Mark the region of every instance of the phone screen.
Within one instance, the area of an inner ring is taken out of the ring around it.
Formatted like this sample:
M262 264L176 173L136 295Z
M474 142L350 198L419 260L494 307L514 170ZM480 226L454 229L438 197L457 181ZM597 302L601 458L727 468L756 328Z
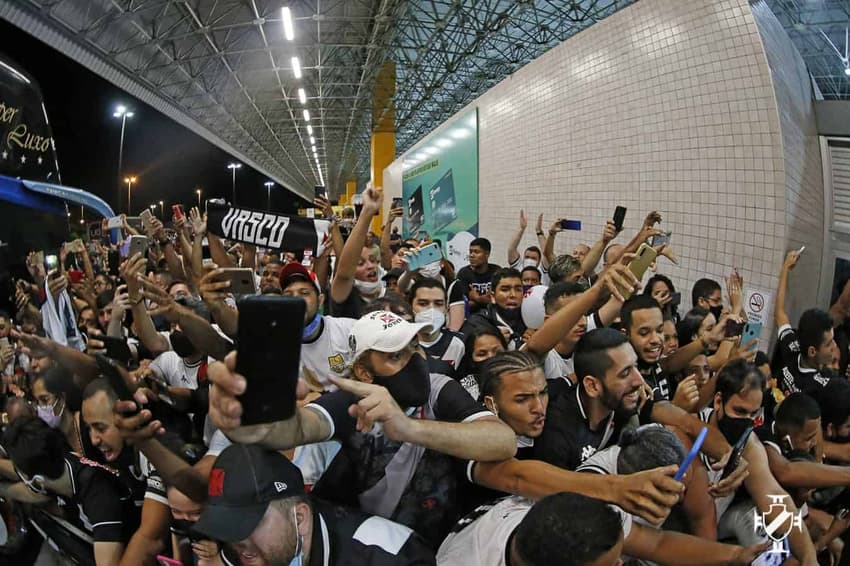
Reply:
M237 372L243 375L247 382L246 391L239 398L243 408L241 424L248 425L274 422L291 418L295 411L295 392L299 375L301 346L306 304L301 298L265 296L248 296L239 302Z
M735 321L730 319L726 321L724 333L727 338L730 337L741 336L744 327L744 323Z
M320 185L316 185L315 187L314 185L314 196L317 198L326 198L326 191L324 186Z
M560 225L563 230L568 230L581 231L581 222L576 220L561 220Z

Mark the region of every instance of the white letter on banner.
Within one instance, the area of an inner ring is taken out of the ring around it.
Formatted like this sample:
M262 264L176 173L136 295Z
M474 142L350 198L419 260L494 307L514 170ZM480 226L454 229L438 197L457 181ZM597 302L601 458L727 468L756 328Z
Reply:
M268 238L264 234L266 229L269 225L274 219L274 217L266 212L263 217L258 226L255 240L258 246L267 246Z
M277 220L270 233L269 240L269 247L275 249L280 249L286 231L289 224L289 218L278 215Z
M242 241L242 234L244 230L244 224L246 220L250 215L250 211L244 210L240 210L233 224L232 239Z
M228 238L232 238L229 231L236 214L236 209L230 207L221 223L223 237Z
M254 211L251 214L247 221L245 237L246 242L255 243L255 238L257 234L258 223L262 219L263 213Z

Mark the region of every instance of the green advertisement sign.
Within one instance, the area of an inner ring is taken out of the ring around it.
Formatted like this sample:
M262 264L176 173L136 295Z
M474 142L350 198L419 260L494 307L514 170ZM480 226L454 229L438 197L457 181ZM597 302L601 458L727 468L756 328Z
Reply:
M442 130L417 147L404 161L402 193L404 208L403 229L405 237L417 237L423 231L431 237L442 241L445 252L456 268L465 265L469 242L478 235L478 145L477 108L453 120Z

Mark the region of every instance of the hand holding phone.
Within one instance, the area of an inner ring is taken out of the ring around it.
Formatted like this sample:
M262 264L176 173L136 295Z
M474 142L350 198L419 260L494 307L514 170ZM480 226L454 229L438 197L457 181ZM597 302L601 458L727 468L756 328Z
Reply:
M622 231L627 208L622 206L617 206L614 213L613 220L615 227L618 232Z
M691 449L682 462L674 477L675 481L681 481L689 467L698 454L707 436L708 431L708 427L703 427L696 439Z
M183 220L185 217L184 212L183 214L182 206L178 204L174 204L176 205L172 205L173 216L175 220Z
M575 220L571 220L561 219L560 222L560 226L562 230L581 231L581 221Z
M721 481L729 476L738 468L749 437L753 430L752 426L749 426L744 432L733 447L732 452L720 478Z
M229 292L235 295L252 295L257 293L254 272L251 268L224 268L222 271L222 279L226 279L230 281Z

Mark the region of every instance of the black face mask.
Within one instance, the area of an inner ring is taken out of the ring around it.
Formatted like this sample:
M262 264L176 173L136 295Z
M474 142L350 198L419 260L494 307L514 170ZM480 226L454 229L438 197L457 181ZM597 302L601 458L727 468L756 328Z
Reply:
M719 306L710 306L709 309L710 313L714 315L716 323L719 322L723 311L723 306L721 305Z
M422 406L427 402L430 391L430 373L427 362L420 354L414 354L406 366L394 375L388 376L373 375L374 383L386 388L400 407L405 408Z
M748 428L752 427L754 423L753 419L747 418L730 417L724 412L723 417L718 419L718 428L730 445L734 445L740 438Z
M522 321L521 308L507 309L496 305L496 310L499 316L505 320L509 324L513 327Z
M182 331L173 331L170 335L170 340L172 348L176 354L182 358L186 358L191 356L196 353L196 349L192 343Z
M171 531L178 537L182 538L186 538L190 537L192 533L191 529L195 526L195 522L183 519L181 520L176 519L172 519L171 524Z

